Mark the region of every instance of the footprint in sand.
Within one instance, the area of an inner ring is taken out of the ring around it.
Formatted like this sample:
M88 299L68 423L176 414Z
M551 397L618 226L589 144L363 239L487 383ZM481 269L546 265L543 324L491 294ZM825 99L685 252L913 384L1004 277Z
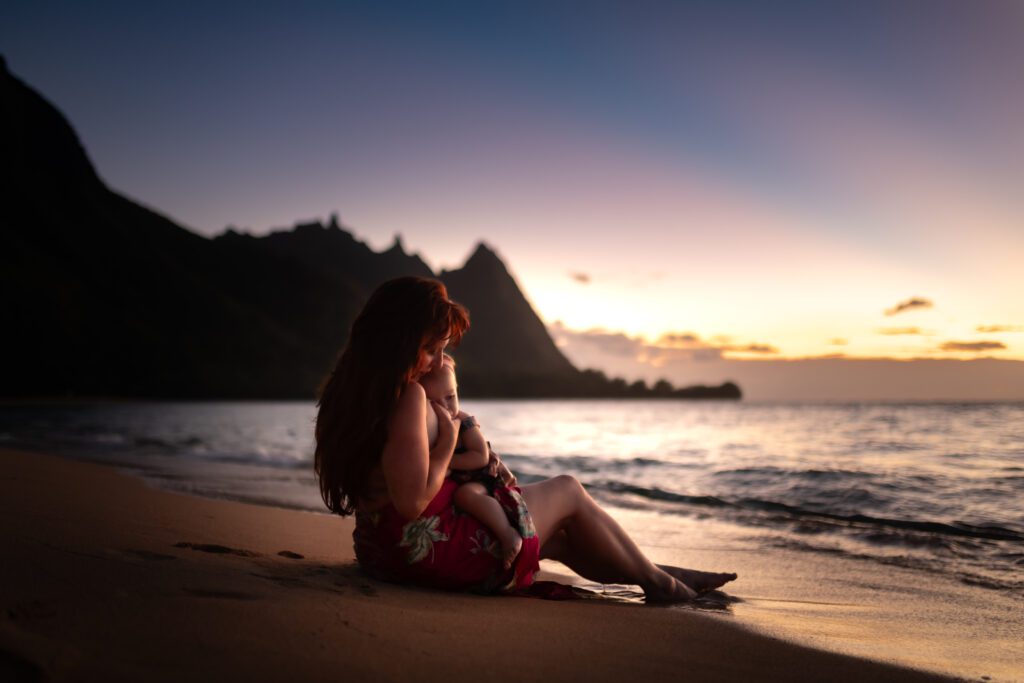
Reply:
M238 549L216 544L206 544L187 542L179 542L173 545L178 548L187 548L203 552L218 554L228 554L245 557L258 557L259 554L248 550Z
M140 549L129 548L120 551L121 554L130 557L150 561L159 561L174 560L178 558L173 555L166 554Z
M52 617L56 615L56 610L51 606L43 602L36 600L22 602L16 603L7 610L7 616L12 620L32 620Z
M255 572L249 572L250 575L263 579L271 581L281 586L288 587L308 587L309 584L301 579L296 577L261 573Z
M198 597L243 600L257 600L262 599L262 596L245 592L220 589L194 588L184 588L183 590L186 594Z

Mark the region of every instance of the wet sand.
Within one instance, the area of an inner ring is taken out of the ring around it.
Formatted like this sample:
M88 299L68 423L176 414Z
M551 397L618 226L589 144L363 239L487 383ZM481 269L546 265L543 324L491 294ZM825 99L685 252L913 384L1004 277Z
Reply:
M652 607L604 598L562 602L444 593L376 582L363 577L352 560L351 521L326 515L193 497L156 490L109 467L36 454L0 450L0 608L0 679L7 680L370 680L544 680L873 681L945 680L938 675L790 643L744 627L729 597L719 598L728 611Z
M762 530L723 522L619 507L611 511L655 561L714 569L736 569L741 579L728 587L729 609L720 615L739 625L804 645L943 673L967 680L1024 681L1024 599L1006 592L966 583L951 576L832 553L810 552L770 544L780 536L776 529ZM793 546L800 542L800 535L792 534ZM635 590L628 590L628 598L639 597ZM608 587L620 594L626 587Z

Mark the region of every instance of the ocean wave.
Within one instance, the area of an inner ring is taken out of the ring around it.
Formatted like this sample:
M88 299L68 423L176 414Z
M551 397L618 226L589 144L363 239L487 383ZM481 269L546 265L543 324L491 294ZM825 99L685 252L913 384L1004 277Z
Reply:
M673 492L657 487L648 487L611 480L606 480L588 485L589 487L615 494L626 494L643 497L653 501L670 502L693 506L727 508L735 511L769 513L782 516L778 521L828 520L832 527L846 526L886 528L957 537L1024 542L1024 533L1001 525L980 525L959 521L948 522L902 519L859 514L842 514L805 508L775 501L755 498L732 500L710 495L690 495Z
M960 521L946 522L923 520L914 520L880 517L862 514L839 514L802 508L773 501L753 499L745 499L738 502L735 507L774 512L781 512L792 518L812 518L825 519L848 525L882 527L958 537L1024 542L1024 533L1000 525L975 525Z
M855 479L876 479L878 474L854 470L832 469L791 469L769 466L763 467L749 467L717 470L710 473L712 477L723 479L744 479L750 477L781 477L803 479L819 482Z
M863 453L867 452L884 453L899 453L919 451L927 449L928 445L905 440L901 441L888 441L867 439L869 440L850 443L846 448L846 453Z
M674 469L695 469L701 466L695 463L667 461L648 457L616 458L585 456L581 455L537 457L503 453L499 456L513 469L523 466L534 468L541 468L546 472L589 474L616 472L637 471L660 467Z
M1024 583L1017 573L1008 572L995 555L979 558L972 555L970 563L957 563L952 566L947 558L925 556L918 554L886 554L874 552L868 547L857 548L843 547L833 544L820 544L790 537L779 536L761 540L767 547L836 556L851 559L867 561L953 577L963 583L993 590L1024 593Z
M131 441L136 448L145 449L154 449L174 453L192 450L203 447L205 444L204 440L197 436L187 436L176 439L172 439L150 436L137 436Z
M252 452L244 453L217 453L206 452L187 454L191 457L206 462L211 462L242 465L251 465L276 469L293 470L308 469L312 472L312 460L288 457L280 454Z
M694 496L676 493L653 487L644 487L616 481L606 481L595 485L598 488L612 493L636 495L653 500L672 502L709 507L734 507L733 504L713 496Z

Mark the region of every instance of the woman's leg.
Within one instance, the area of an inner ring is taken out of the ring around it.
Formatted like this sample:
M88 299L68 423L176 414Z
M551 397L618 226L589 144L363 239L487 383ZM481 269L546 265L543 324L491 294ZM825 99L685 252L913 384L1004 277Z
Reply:
M574 477L564 475L522 487L524 499L533 519L541 545L543 557L561 561L586 578L603 583L633 583L641 586L650 601L679 601L691 599L697 593L683 582L650 562L614 519L596 504Z
M542 559L552 559L562 562L582 576L598 580L592 577L600 575L605 570L602 559L585 552L581 553L570 548L566 531L562 530L555 533L542 548ZM667 565L657 564L658 568L684 583L699 595L718 588L737 578L737 573L724 573L708 572ZM600 582L605 583L628 583L629 581L610 578Z

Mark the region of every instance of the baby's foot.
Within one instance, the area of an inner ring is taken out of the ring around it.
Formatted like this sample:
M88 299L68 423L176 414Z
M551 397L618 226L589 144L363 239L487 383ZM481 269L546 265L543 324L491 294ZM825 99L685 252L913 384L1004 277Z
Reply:
M514 529L509 527L507 533L501 538L503 567L507 569L512 566L515 559L521 551L523 540L520 534Z

